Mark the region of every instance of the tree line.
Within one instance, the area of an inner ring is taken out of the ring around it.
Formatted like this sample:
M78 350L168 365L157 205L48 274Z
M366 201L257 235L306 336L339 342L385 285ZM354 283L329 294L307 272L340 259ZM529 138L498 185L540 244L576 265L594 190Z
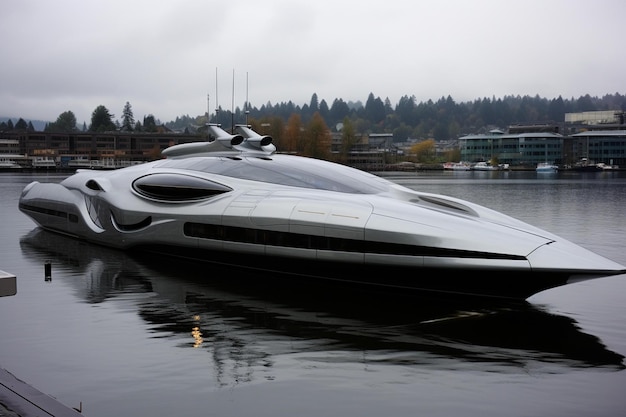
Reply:
M455 139L464 134L484 132L494 127L504 128L517 124L562 124L566 113L607 110L617 110L626 111L626 97L619 93L595 97L588 95L567 99L562 98L548 99L537 96L506 96L502 98L480 98L473 101L456 103L451 96L419 103L414 96L403 96L394 107L388 98L384 100L370 92L365 103L357 102L346 102L340 98L334 99L330 106L314 92L309 103L299 107L290 101L273 105L269 102L259 107L254 107L249 104L230 110L219 108L215 114L193 116L185 115L163 124L151 114L144 116L142 122L135 119L130 102L125 102L120 120L116 120L105 106L100 105L93 111L90 124L79 129L73 111L62 112L55 122L48 123L44 130L49 132L92 131L156 132L161 127L188 133L202 133L207 122L220 124L225 127L245 123L254 124L261 130L271 130L276 138L293 136L296 132L280 131L276 129L302 124L306 126L323 124L331 131L342 131L348 123L353 134L391 133L396 143L410 139L433 139L437 141ZM20 118L14 127L11 120L0 123L0 131L16 129L34 130L32 124Z
M626 111L626 96L619 93L605 95L601 97L592 97L588 94L577 98L565 99L560 96L555 99L548 99L537 96L506 96L502 98L481 98L473 101L457 103L449 96L418 103L415 96L403 96L394 107L388 98L384 100L370 93L365 103L357 102L346 102L341 99L335 99L330 106L325 100L319 100L317 94L313 94L309 103L298 107L291 101L274 105L269 102L257 108L247 105L230 110L221 108L208 119L206 114L194 117L182 116L166 124L168 128L180 131L201 129L207 121L225 126L240 123L248 123L250 119L257 120L266 125L271 125L280 119L284 125L293 115L298 115L303 123L309 123L315 114L319 114L332 131L340 131L346 120L350 120L353 129L360 134L375 133L391 133L396 143L410 139L433 139L437 141L454 139L466 134L485 132L495 127L505 129L509 126L519 124L562 124L566 114L589 111L614 110Z
M83 124L82 129L78 129L76 115L70 110L61 113L54 122L47 123L43 130L44 132L57 133L82 131L87 132L123 131L130 132L158 132L158 127L161 123L151 114L144 116L143 123L135 120L131 104L127 101L123 108L121 120L114 120L114 116L105 106L101 105L97 106L92 113L89 127ZM10 130L19 130L36 131L31 121L27 122L21 117L14 125L11 119L5 122L0 122L0 132Z

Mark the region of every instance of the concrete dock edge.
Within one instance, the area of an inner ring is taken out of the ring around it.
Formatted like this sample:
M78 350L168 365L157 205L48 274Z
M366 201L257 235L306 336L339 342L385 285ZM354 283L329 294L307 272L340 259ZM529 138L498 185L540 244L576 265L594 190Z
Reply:
M17 378L11 373L5 369L0 368L0 416L5 417L51 417L79 417L83 415L76 410L64 405L54 398L39 391L30 385Z

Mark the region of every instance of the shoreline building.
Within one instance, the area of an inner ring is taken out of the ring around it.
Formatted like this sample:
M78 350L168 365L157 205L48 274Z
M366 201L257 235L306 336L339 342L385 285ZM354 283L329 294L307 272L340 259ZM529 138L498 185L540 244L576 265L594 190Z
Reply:
M547 162L566 167L574 165L583 160L595 163L601 163L611 166L626 166L626 126L624 122L624 111L601 111L597 112L566 113L564 123L560 125L552 124L520 125L509 126L508 133L495 129L486 134L472 134L459 137L459 146L462 160L469 162L491 161L493 163L504 163L514 167L533 167L542 162Z
M557 164L563 164L563 152L565 137L558 133L548 132L505 133L497 129L491 131L487 134L467 135L459 138L459 144L462 161L473 163L480 162L490 162L494 165L501 164L508 164L512 167L533 167L542 162L549 162Z

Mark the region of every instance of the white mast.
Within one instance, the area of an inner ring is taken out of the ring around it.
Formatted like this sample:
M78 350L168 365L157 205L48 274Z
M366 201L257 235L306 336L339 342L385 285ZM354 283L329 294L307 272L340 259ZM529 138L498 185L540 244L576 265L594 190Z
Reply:
M245 109L244 107L246 118L246 126L248 126L248 116L250 112L249 111L248 91L248 72L246 72L246 96Z
M217 117L219 111L218 96L218 70L216 66L215 80L216 86L215 91L216 89L216 107L215 111L216 117L216 123L218 122Z
M234 100L235 92L235 71L233 67L232 82L232 87L231 108L231 133L234 133L235 124L234 121L234 104L235 98Z

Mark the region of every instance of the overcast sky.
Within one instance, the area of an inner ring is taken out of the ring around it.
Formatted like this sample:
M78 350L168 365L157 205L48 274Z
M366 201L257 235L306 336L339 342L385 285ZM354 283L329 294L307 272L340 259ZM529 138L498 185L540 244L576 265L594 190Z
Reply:
M243 107L247 96L253 107L290 101L299 106L309 103L314 92L330 106L335 98L365 103L370 92L395 106L402 96L415 96L417 103L449 96L457 102L510 95L574 98L626 92L626 28L626 0L527 0L514 2L506 0L323 0L309 1L287 0L101 0L3 0L0 12L0 116L53 121L64 111L73 111L80 125L89 124L93 110L102 104L119 120L126 102L130 102L136 121L150 114L165 123L180 115L201 115L209 109Z

